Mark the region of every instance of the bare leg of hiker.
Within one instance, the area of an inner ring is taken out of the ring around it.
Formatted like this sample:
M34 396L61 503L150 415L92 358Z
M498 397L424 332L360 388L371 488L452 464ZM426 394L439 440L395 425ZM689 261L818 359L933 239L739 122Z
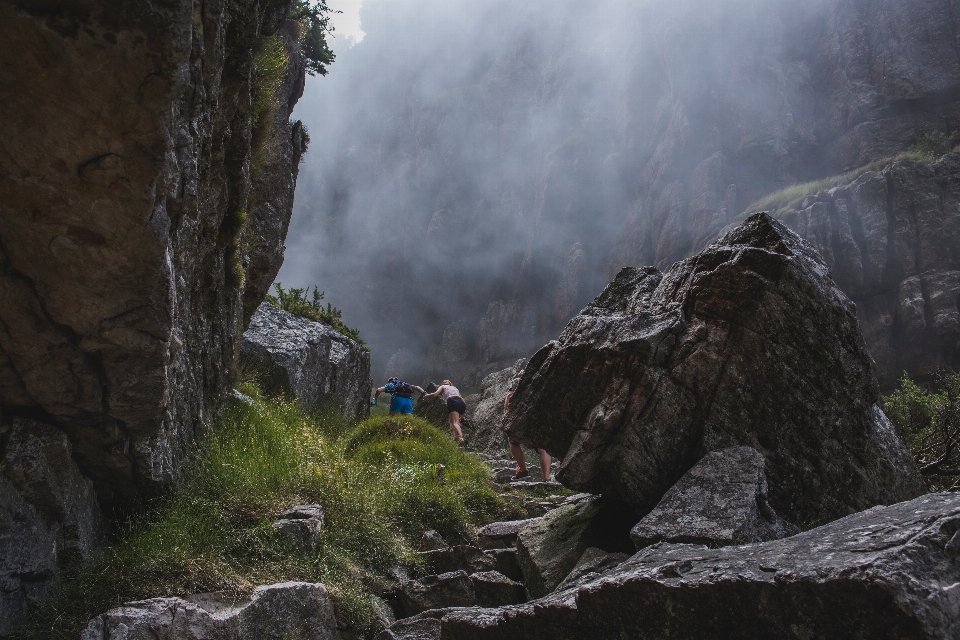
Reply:
M544 481L546 482L551 480L551 456L543 449L538 449Z
M525 462L525 455L522 449L518 443L511 441L509 444L511 453L518 465L517 472L512 476L511 480L529 480L530 474Z
M460 424L460 413L453 411L448 414L451 436L461 445L464 441Z

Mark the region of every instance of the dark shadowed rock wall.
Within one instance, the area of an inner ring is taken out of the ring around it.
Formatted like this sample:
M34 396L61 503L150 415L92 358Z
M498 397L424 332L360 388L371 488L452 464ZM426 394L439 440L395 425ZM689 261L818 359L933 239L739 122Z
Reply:
M55 3L0 2L0 100L5 106L0 125L0 404L5 415L32 416L67 432L81 470L93 480L104 505L125 504L174 481L192 442L218 413L243 322L242 299L261 298L278 267L301 144L287 117L302 89L304 66L296 51L291 57L289 74L267 136L279 150L261 174L251 177L251 80L253 51L259 38L281 31L288 47L294 42L284 21L290 4L284 0L231 0L162 2L136 0L114 3L79 0ZM267 239L252 257L245 293L236 266L250 260L235 249L253 231ZM249 228L242 230L240 211L250 214Z
M867 172L850 183L806 198L795 211L786 212L781 219L818 250L839 286L857 303L858 318L868 347L877 364L878 376L882 388L893 387L903 370L920 379L931 379L938 367L960 368L960 154L952 152L933 164L907 160L899 161L880 171Z
M707 245L751 203L777 188L837 173L906 150L922 132L960 130L960 8L942 0L793 0L601 2L585 7L579 2L404 3L370 0L364 4L365 40L338 61L342 82L330 106L345 105L343 121L332 122L312 167L318 178L305 188L296 225L297 249L284 277L311 283L322 273L326 289L356 321L373 347L378 374L392 354L404 353L409 365L397 375L463 376L470 367L528 356L559 331L624 266L654 265L661 270ZM895 361L877 353L884 379L920 365L907 337L889 335L905 353Z
M63 568L90 555L104 526L100 515L114 516L175 482L192 444L219 413L244 323L244 301L261 300L279 267L303 140L302 131L288 117L303 88L304 68L287 0L123 1L71 0L56 2L0 1L0 216L0 624L3 634L26 602L38 600ZM250 120L257 41L276 33L289 56L287 75L267 116L255 128Z

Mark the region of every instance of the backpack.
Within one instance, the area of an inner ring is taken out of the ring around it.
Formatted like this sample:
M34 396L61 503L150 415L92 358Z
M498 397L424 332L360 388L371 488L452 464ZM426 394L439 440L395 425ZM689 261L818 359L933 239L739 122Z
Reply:
M414 390L410 384L403 381L397 380L394 382L390 382L385 386L385 390L392 395L408 398L412 397Z

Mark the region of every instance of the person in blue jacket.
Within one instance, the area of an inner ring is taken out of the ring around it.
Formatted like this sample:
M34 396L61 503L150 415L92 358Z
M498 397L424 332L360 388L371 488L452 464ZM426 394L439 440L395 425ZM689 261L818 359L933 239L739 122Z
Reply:
M375 398L381 393L386 392L392 396L389 413L390 415L403 414L413 414L413 392L417 390L422 396L425 392L421 387L404 382L395 377L391 377L386 384L382 387L377 388Z

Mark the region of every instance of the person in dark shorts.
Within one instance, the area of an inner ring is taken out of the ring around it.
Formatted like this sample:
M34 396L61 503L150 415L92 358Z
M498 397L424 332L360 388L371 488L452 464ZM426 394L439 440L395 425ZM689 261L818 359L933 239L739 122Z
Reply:
M391 377L383 387L376 388L375 398L381 393L386 392L391 394L391 403L389 413L390 415L403 414L413 414L413 401L412 397L414 391L420 392L421 396L426 392L421 387L404 382L395 377Z
M517 472L511 477L511 481L523 480L528 480L532 476L526 466L525 459L525 455L519 443L510 440L509 444L511 453L518 464ZM551 482L551 456L543 449L537 449L540 459L544 482ZM520 379L524 371L522 369L513 379L510 384L504 402L504 419L509 408L510 402L515 392Z
M460 424L460 421L465 414L466 410L466 405L460 394L459 390L454 386L450 380L444 380L439 388L434 393L422 395L422 399L429 399L441 395L445 401L447 409L451 435L459 444L463 444L464 440Z

